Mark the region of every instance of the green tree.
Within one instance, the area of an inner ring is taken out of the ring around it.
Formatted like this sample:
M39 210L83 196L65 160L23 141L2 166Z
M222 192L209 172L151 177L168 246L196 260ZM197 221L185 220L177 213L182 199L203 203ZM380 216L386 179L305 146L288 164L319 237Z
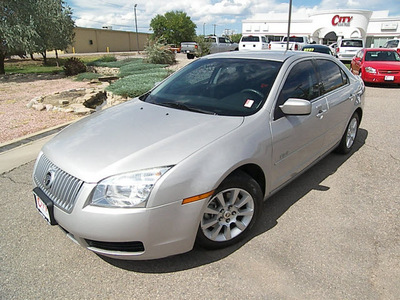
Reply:
M240 34L234 34L230 36L230 39L232 42L239 43L242 36L242 34L238 33Z
M153 31L153 35L152 36L153 40L162 40L169 44L173 44L178 45L184 41L193 41L196 35L195 30L196 26L190 18L185 12L179 11L171 11L162 15L158 15L151 20L150 26Z
M64 0L23 0L23 4L21 0L0 0L0 74L5 74L4 61L7 56L22 52L32 53L37 52L41 53L46 64L46 51L53 50L64 50L73 42L73 36L74 23L71 17L72 16L71 9L65 4Z
M45 65L47 62L46 51L56 50L62 50L67 49L68 45L72 44L74 35L73 30L75 25L72 19L72 14L71 9L67 6L63 0L36 0L36 8L32 12L32 16L34 20L34 26L37 34L34 42L35 46L33 50L41 54L44 60Z
M34 4L36 0L25 0L22 6L20 0L2 0L0 3L0 74L5 74L4 63L6 57L23 51L30 50L34 46L33 41L37 35L34 27L34 23L31 17L31 8Z

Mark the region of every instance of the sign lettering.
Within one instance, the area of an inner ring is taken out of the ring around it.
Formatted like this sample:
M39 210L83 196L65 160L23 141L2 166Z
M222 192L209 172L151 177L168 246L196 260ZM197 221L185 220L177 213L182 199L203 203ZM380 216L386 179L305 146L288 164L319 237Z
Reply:
M331 23L332 23L333 26L350 26L350 23L353 18L353 16L343 16L335 15L332 19Z

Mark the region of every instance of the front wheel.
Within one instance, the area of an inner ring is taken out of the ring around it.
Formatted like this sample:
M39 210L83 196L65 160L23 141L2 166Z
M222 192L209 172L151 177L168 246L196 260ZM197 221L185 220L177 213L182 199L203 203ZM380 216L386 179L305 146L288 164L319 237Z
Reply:
M259 184L251 177L243 172L236 172L221 183L209 201L202 215L196 241L200 246L210 249L216 249L226 247L236 243L246 237L255 223L261 210L262 202L262 193Z
M353 147L357 136L359 124L359 117L357 113L354 113L349 122L343 135L340 143L337 149L336 148L336 152L340 153L345 154L349 153Z

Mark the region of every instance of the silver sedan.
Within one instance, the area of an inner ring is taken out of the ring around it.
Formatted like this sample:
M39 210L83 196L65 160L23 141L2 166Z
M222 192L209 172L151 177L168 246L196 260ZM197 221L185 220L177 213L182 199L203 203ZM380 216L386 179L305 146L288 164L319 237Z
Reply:
M69 126L44 146L36 162L33 176L36 207L49 224L57 225L76 243L101 255L122 259L155 259L189 251L196 244L208 249L226 247L246 238L261 214L262 202L333 150L346 154L352 150L363 113L364 85L360 79L352 75L342 63L333 57L311 52L236 52L210 55L197 60L172 75L146 94L120 105L95 114Z

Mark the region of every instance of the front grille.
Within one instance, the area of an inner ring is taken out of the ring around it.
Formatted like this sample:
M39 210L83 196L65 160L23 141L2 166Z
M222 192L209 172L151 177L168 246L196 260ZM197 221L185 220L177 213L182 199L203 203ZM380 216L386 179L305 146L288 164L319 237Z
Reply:
M133 252L144 252L144 247L143 243L138 241L128 242L106 242L90 240L86 239L85 241L86 241L89 247L92 247L100 249L112 251Z
M384 74L390 75L394 75L399 73L399 71L395 70L379 70L379 73Z
M45 155L41 155L38 162L33 176L35 184L53 201L56 206L68 213L70 213L74 206L78 192L82 186L83 182L60 169L49 160Z

